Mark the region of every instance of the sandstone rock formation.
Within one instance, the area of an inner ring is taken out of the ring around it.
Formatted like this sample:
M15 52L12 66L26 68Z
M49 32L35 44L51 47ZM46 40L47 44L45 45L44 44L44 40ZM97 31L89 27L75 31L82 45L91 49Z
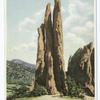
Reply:
M36 79L36 83L39 83L37 84L45 86L50 94L57 94L59 90L59 92L67 93L67 91L65 83L65 78L64 67L63 50L63 35L62 28L61 11L60 0L55 0L54 12L53 19L53 24L52 22L51 15L51 11L50 4L48 4L46 8L44 22L38 30L39 37L38 38L38 45L37 58L37 62Z
M71 57L70 56L68 67L68 74L72 77L83 86L85 90L88 95L94 96L94 89L95 91L94 86L94 48L93 43L89 43L88 45L84 46L84 47L77 50L75 54Z
M53 15L53 31L54 35L53 33L54 39L54 50L53 54L54 58L54 71L55 77L57 88L60 92L61 90L64 91L65 90L66 91L67 90L64 81L65 83L65 79L64 66L64 59L63 54L64 56L63 49L63 35L62 26L61 11L61 4L60 0L55 0L55 3Z
M47 89L50 94L56 94L57 92L56 86L54 78L53 63L53 58L52 53L53 55L52 51L53 53L53 30L51 18L51 11L50 4L48 4L46 8L45 17L44 21L45 27L46 42L46 66L44 67L47 67L47 71L46 84Z
M37 69L35 73L36 82L39 83L37 84L43 83L43 77L42 79L43 73L43 72L45 64L44 60L45 58L44 59L45 49L45 38L44 34L45 36L44 31L44 24L40 24L42 25L38 28L38 44L37 55L37 59L36 63Z

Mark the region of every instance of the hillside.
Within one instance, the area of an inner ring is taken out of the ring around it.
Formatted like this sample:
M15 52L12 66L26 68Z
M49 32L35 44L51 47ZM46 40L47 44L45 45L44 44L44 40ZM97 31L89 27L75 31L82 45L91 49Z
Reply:
M7 61L7 83L12 83L23 84L27 84L32 82L32 78L33 80L35 75L35 70L36 66L23 61L18 59L15 59L11 61Z

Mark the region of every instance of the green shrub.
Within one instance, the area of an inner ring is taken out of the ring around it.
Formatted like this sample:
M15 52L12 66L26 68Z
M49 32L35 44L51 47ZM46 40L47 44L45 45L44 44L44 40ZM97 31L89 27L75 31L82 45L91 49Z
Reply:
M27 90L28 92L28 88L27 87L23 85L24 86L17 86L14 90L14 95L13 96L17 98L23 97L27 97L28 93Z
M12 96L7 96L7 100L14 100L16 99Z
M72 97L78 97L82 98L83 96L84 91L83 90L80 84L78 83L76 83L76 81L74 79L69 76L68 75L66 82L68 86L68 95Z
M36 85L34 89L31 93L31 95L36 97L37 96L47 95L48 93L45 87L38 85L37 86Z
M19 85L13 88L13 95L8 97L7 96L7 100L11 100L9 99L13 100L13 98L17 98L28 97L34 97L38 96L47 95L48 93L46 89L42 86L38 85L37 84L31 93L28 88L24 85L20 85L19 87Z

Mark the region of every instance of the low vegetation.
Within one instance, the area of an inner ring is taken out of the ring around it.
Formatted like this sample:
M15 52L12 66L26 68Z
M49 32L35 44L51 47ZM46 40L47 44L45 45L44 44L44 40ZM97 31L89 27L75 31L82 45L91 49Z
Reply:
M25 67L19 64L16 64L12 62L7 62L7 84L8 82L7 87L7 100L15 100L15 98L26 98L24 97L28 98L27 97L29 98L34 97L32 98L44 95L47 95L48 93L45 87L38 85L36 85L34 89L32 89L34 90L30 92L28 87L27 89L27 85L31 84L32 78L33 75L34 77L34 73L30 72L32 71L28 71L24 69L23 68ZM82 99L84 91L83 90L80 84L75 82L75 80L69 76L68 75L66 82L66 83L68 86L68 96L75 97L81 97Z
M83 90L80 84L75 81L74 79L69 76L68 75L66 82L66 83L68 86L68 95L72 97L78 97L83 98L84 91Z
M38 85L37 85L31 93L31 96L36 96L34 97L38 96L47 95L48 93L46 88L42 86Z
M36 88L32 89L34 90L30 92L26 85L8 85L7 92L8 92L7 99L8 100L14 100L12 99L17 98L30 97L35 97L45 95L49 94L48 93L46 89L47 88L43 88L45 87L38 85L34 87Z

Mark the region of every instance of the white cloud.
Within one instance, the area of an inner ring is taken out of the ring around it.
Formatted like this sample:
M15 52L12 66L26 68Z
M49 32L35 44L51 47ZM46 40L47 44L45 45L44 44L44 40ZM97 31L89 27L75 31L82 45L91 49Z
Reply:
M64 45L65 45L64 47L65 47L65 48L68 51L69 50L70 51L70 50L73 51L72 53L75 52L76 49L77 49L86 43L85 42L82 38L78 37L74 33L66 33L66 35L64 36L64 38L66 41ZM72 48L71 47L72 47ZM70 49L71 48L71 49ZM70 53L71 53L71 52Z
M72 15L74 16L70 16L64 19L64 23L63 24L64 30L67 30L68 28L68 30L75 26L79 25L79 24L83 23L84 20L85 22L85 18L78 15ZM82 20L83 20L83 21L82 22Z
M93 5L91 5L90 1L74 0L73 2L71 1L69 1L69 3L68 12L73 15L75 14L79 14L83 16L83 15L87 16L87 14L93 13L93 8L94 10ZM89 12L88 13L88 11L89 11Z
M86 44L84 40L82 38L78 37L73 33L66 33L66 35L64 35L64 52L65 64L65 68L67 71L68 61L69 57L73 55L76 51L76 50Z
M40 16L41 16L41 15L44 11L45 10L41 10L37 11L34 15L35 17Z
M75 26L75 27L71 29L71 33L72 32L78 37L79 37L85 41L90 42L88 41L93 41L94 31L94 27L93 22L89 21L84 24L86 25L80 26Z
M19 23L18 30L21 32L30 32L30 30L32 30L34 23L35 25L35 20L31 17L27 17L29 18L25 18L22 22Z
M36 58L37 52L37 45L33 45L35 44L32 42L28 43L24 43L14 47L11 49L10 50L10 55L11 53L10 60L13 59L21 59L27 62L31 63L36 64L36 62L37 56ZM9 55L9 54L8 53L8 55Z
M93 21L89 21L86 23L86 27L90 29L94 29L94 22Z
M63 23L65 29L66 28L72 28L74 24L74 26L75 26L84 24L86 21L91 20L91 14L95 13L94 12L94 10L92 9L94 9L93 5L90 4L90 3L79 0L75 0L72 2L73 1L69 1L68 7L67 11L68 9L68 18L67 16L64 20L64 25ZM64 9L66 10L65 7Z
M38 11L32 16L27 17L25 18L19 23L18 28L19 32L26 32L24 33L28 32L32 32L38 28L36 27L39 27L38 23L39 24L41 24L43 22L44 18L45 8L43 9ZM65 10L63 6L61 7L62 13L66 11ZM54 8L52 4L51 6L51 11L53 14L53 8ZM52 15L52 17L53 17L53 16Z
M66 10L64 8L62 4L61 9L62 13L65 13Z
M33 42L30 43L24 43L14 47L10 50L13 52L18 51L29 51L35 48L36 48L36 44L35 46Z
M72 2L73 1L69 1L68 10L69 13L68 18L67 16L64 20L63 26L64 30L64 33L66 33L70 32L74 34L78 37L79 37L85 41L85 38L89 40L92 40L94 35L93 36L94 30L94 24L92 19L91 21L91 14L89 12L93 13L93 5L90 5L90 3L81 1L82 0L75 0Z
M37 29L38 25L38 23L39 23L43 20L41 19L43 18L38 16L43 16L43 12L45 11L42 10L37 11L34 15L24 18L21 22L19 22L18 28L19 32L26 32L24 33L28 32L32 32Z

